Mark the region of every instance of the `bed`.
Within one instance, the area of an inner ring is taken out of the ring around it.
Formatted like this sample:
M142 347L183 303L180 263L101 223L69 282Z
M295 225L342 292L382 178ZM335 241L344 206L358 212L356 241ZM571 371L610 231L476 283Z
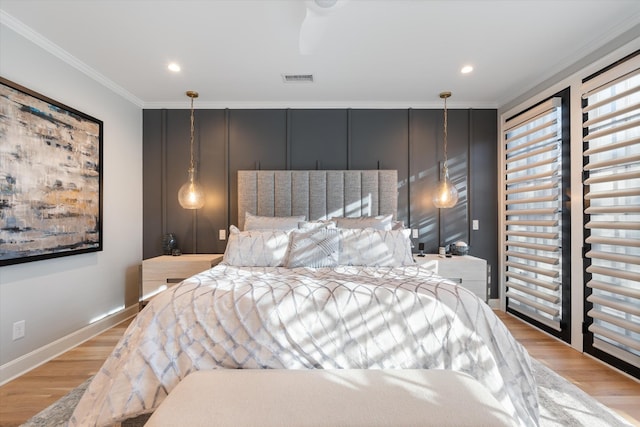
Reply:
M240 171L238 175L238 227L232 226L223 263L186 280L155 297L133 321L84 394L69 422L71 426L107 426L154 410L183 378L193 371L225 368L230 369L447 369L469 374L490 391L520 426L538 426L538 401L529 356L487 305L468 290L413 264L408 233L397 220L397 175L395 171Z

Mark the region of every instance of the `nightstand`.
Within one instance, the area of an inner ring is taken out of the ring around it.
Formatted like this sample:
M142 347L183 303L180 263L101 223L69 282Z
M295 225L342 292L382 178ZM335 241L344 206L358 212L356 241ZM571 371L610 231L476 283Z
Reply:
M421 267L429 269L438 275L451 280L470 290L482 300L487 302L487 262L483 259L467 255L446 257L434 254L426 254L423 258L414 254L414 259Z
M219 263L223 259L223 254L185 254L178 256L165 255L143 260L142 265L142 276L140 294L140 304L142 308L150 298L172 285L180 282L189 277L206 270Z

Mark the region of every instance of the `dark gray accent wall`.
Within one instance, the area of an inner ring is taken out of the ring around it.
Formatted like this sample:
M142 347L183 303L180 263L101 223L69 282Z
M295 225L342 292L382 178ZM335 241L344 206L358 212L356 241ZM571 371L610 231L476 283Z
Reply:
M469 243L469 217L469 174L468 176L470 136L469 130L470 110L449 110L448 139L448 165L450 178L457 188L459 196L459 201L453 208L440 210L440 240L445 246L460 240ZM444 159L443 144L437 144L438 159ZM442 135L445 130L440 130ZM441 161L438 166L441 167ZM442 141L443 137L438 140Z
M205 206L195 214L195 235L191 235L191 241L187 240L183 246L186 249L197 243L197 250L189 252L208 253L222 253L226 245L218 239L218 224L225 223L228 217L228 193L226 167L227 162L226 147L226 119L224 110L200 110L195 117L196 133L195 144L198 150L195 159L199 159L197 170L200 182L208 184ZM183 168L182 172L185 177L187 171ZM186 139L181 147L186 147ZM187 180L183 177L183 182Z
M143 235L143 258L148 258L161 253L162 236L165 232L166 227L164 223L166 216L164 212L163 203L166 191L163 184L163 172L165 168L163 157L166 150L166 136L164 131L165 119L168 110L143 110Z
M441 109L287 109L227 110L195 110L196 161L199 179L205 188L207 200L204 208L194 211L182 210L177 201L178 188L186 181L189 161L189 110L145 110L143 115L144 161L143 179L144 193L143 255L145 259L162 254L161 237L168 232L176 234L183 253L223 253L226 242L218 239L218 231L237 223L237 171L244 169L398 169L398 217L409 227L419 230L419 238L414 240L416 251L419 243L424 243L426 252L436 252L438 246L460 240L470 242L472 254L486 259L491 267L497 264L497 110L449 109L448 152L450 175L460 193L460 201L454 208L438 211L431 202L432 193L437 183L443 157L443 114ZM496 269L492 268L492 297L497 297ZM480 220L480 230L471 230L471 219Z
M490 298L498 298L498 279L497 275L498 245L502 243L498 242L498 203L497 172L498 168L497 147L497 116L495 110L470 110L470 135L468 172L469 192L468 200L469 210L469 234L470 254L488 260L489 276L491 293ZM479 231L472 230L471 223L474 219L479 221Z
M229 131L227 144L229 148L228 169L228 179L230 192L228 224L224 224L227 229L230 224L237 224L237 171L258 169L265 170L280 170L287 169L287 119L286 110L266 109L268 110L228 110Z
M344 170L348 168L347 164L348 114L347 110L340 110L327 109L323 110L288 110L288 116L289 134L288 132L289 155L288 168L298 170L330 169L335 170Z
M348 169L396 169L398 173L398 219L404 220L408 225L408 208L409 204L408 189L409 166L408 157L408 110L355 110L351 111L350 141L348 165Z
M440 243L440 225L438 209L432 204L432 195L439 178L438 163L443 131L442 115L432 110L413 110L409 111L410 126L409 131L409 144L410 160L409 165L411 172L409 183L410 189L410 211L411 226L419 230L420 240L415 244L417 249L419 242L424 243L426 252L435 253Z

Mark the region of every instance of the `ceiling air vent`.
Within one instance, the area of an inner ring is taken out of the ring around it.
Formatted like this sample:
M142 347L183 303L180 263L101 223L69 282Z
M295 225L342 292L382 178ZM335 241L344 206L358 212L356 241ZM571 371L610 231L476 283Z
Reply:
M284 83L313 83L314 79L313 75L311 74L284 74L282 75Z

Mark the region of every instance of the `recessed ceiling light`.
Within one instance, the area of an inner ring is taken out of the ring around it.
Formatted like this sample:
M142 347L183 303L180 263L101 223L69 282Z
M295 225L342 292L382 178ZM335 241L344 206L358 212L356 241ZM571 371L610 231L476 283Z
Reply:
M173 72L178 72L181 70L180 65L174 62L173 62L168 65L168 69Z
M461 68L461 73L463 74L467 74L472 72L473 70L473 66L469 65L466 65Z

